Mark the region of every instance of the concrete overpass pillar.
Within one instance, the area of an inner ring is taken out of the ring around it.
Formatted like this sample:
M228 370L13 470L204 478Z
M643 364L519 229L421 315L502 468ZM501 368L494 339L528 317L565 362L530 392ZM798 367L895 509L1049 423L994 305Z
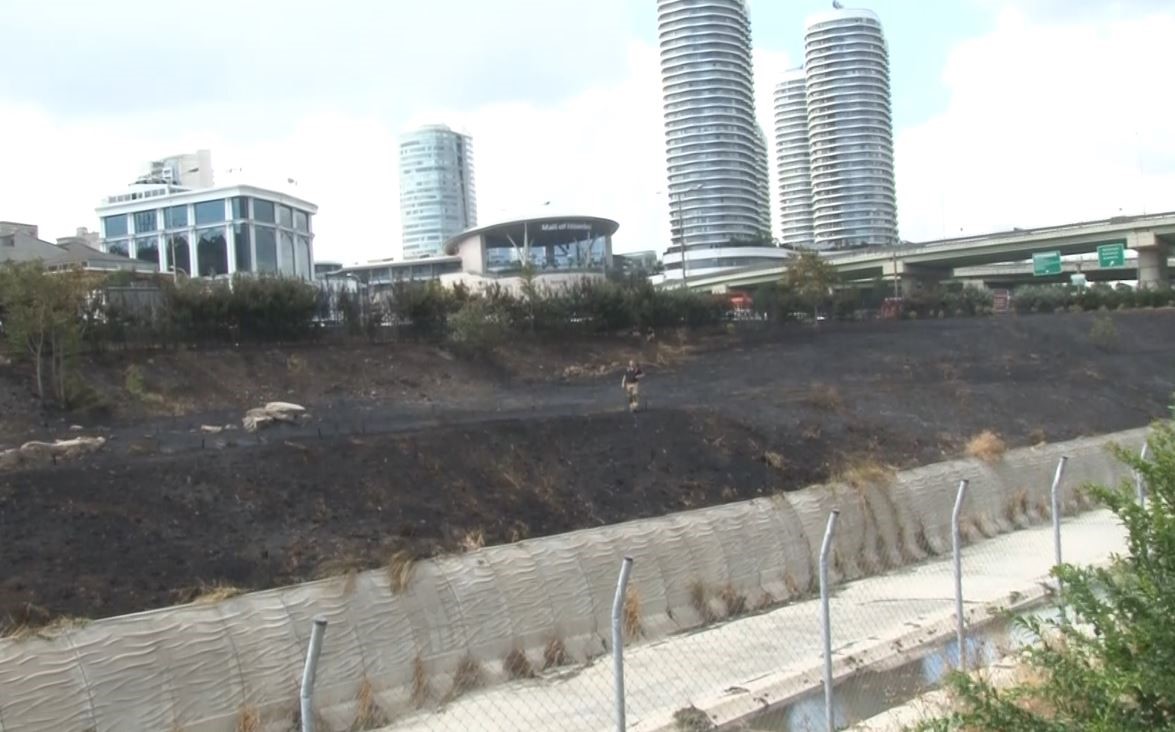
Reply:
M935 288L947 276L946 272L936 269L907 264L899 261L897 265L897 275L899 279L901 296L908 297L918 292Z
M1158 236L1152 231L1131 232L1129 246L1137 251L1138 257L1138 285L1140 289L1168 289L1170 285L1170 276L1168 262L1170 254L1170 245L1166 240Z

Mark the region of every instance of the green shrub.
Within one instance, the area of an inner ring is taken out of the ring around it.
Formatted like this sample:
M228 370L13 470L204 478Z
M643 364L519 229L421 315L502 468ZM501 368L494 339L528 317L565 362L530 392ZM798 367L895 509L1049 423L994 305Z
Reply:
M1062 583L1061 598L1069 611L1057 620L1045 623L1035 620L1024 623L1037 642L1022 657L1034 681L998 691L984 681L957 673L948 682L956 699L955 710L945 718L921 724L917 729L926 731L1057 732L1064 730L1091 730L1101 732L1144 732L1175 729L1175 626L1169 612L1175 605L1175 430L1170 422L1156 425L1149 438L1149 459L1145 461L1120 449L1117 457L1143 476L1149 495L1145 508L1137 504L1133 480L1116 487L1094 486L1088 491L1117 515L1128 532L1127 551L1103 567L1079 567L1064 565L1053 570Z
M486 298L473 298L464 303L461 308L448 318L448 341L455 351L466 356L486 356L506 341L510 329L507 315L501 311L494 308L492 303Z

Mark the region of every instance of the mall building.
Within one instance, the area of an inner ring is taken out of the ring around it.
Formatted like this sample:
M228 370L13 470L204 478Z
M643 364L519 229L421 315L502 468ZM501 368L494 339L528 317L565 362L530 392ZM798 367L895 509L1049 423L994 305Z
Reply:
M459 270L441 275L442 283L451 286L461 283L475 290L494 283L516 293L520 292L524 283L524 265L529 262L534 284L541 288L559 288L586 280L603 280L612 266L612 238L620 225L611 219L588 216L545 216L536 218L520 219L469 229L449 239L444 245L445 254L460 261Z
M194 277L226 277L238 273L277 275L314 280L313 223L317 205L281 192L245 185L191 189L162 181L133 183L126 192L106 198L96 210L101 222L101 250L133 258L164 272L178 272Z

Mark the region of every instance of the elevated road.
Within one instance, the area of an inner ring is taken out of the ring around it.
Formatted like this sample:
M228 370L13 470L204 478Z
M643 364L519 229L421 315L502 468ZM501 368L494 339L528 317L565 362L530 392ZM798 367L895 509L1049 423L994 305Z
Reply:
M889 280L898 279L906 290L956 277L956 269L1024 263L1040 252L1058 252L1063 256L1095 253L1100 245L1121 244L1136 254L1135 267L1122 268L1119 279L1137 279L1143 287L1168 287L1169 282L1171 246L1175 239L1175 211L1157 214L1128 216L1056 226L1023 229L891 247L832 252L826 256L846 281L866 281L881 278ZM788 267L786 262L735 269L688 279L690 289L713 291L775 282L782 278ZM1086 273L1098 266L1093 261Z

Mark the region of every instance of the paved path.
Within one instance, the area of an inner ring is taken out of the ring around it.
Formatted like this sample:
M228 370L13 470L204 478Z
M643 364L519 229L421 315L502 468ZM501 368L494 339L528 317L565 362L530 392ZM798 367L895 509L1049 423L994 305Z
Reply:
M798 673L818 668L820 655L819 602L807 601L705 630L631 648L626 654L625 678L628 696L628 728L633 731L658 729L677 711L708 699L740 694L745 687L761 685L766 677L791 671ZM514 682L464 696L436 712L420 713L383 729L394 732L483 730L487 731L546 730L566 732L607 730L612 723L613 674L608 657L584 668L531 681ZM847 657L865 648L901 636L949 616L953 610L953 578L950 557L838 587L832 605L834 656ZM971 606L1009 601L1009 593L1030 591L1046 580L1053 554L1051 526L1046 525L991 539L967 548L964 554L964 594ZM1100 562L1124 547L1124 532L1112 513L1101 511L1066 520L1063 538L1066 561L1080 564Z

